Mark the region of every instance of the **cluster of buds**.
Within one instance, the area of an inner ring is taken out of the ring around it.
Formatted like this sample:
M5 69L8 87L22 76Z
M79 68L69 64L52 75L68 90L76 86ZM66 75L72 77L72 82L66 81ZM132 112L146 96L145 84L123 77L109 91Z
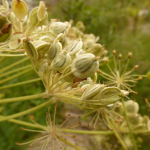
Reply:
M143 116L143 117L138 113L139 111L139 107L138 103L132 100L129 100L125 102L125 106L126 112L129 122L131 128L133 132L149 132L150 130L150 120L148 116ZM127 120L125 120L125 110L124 112L123 104L120 102L116 102L112 110L113 111L117 113L118 114L120 114L117 116L121 116L121 119L120 120L117 118L115 123L116 127L118 130L118 131L123 132L128 132L128 127ZM118 120L120 121L117 121Z
M126 66L122 70L121 65L122 54L119 54L119 64L117 64L115 56L117 51L113 51L114 61L114 69L111 68L108 63L108 58L106 57L107 51L104 46L98 43L99 38L92 34L84 34L85 26L81 21L74 26L72 26L72 21L68 22L61 22L57 19L52 19L48 22L48 13L47 13L45 4L42 0L37 8L36 6L28 15L28 8L26 4L23 0L13 0L11 5L12 7L12 11L9 10L9 6L7 1L3 0L2 6L0 6L0 55L6 56L8 52L12 55L18 56L22 55L30 58L32 66L41 79L46 91L47 97L52 97L53 102L59 101L72 104L82 109L84 108L96 112L94 127L101 116L105 123L111 128L112 124L112 121L118 119L117 124L114 125L121 131L122 130L128 131L128 127L126 120L123 120L124 114L124 109L121 102L118 101L122 98L126 96L131 92L137 93L131 89L132 83L136 83L137 81L142 79L142 77L138 75L132 74L134 70L139 67L137 65L131 70L127 72L128 63L133 53L128 53L128 60ZM138 114L139 108L138 103L130 100L124 103L131 128L135 131L137 130L150 131L150 122L147 116L142 117ZM48 119L49 130L44 128L47 138L51 134L51 139L56 140L61 134L60 130ZM107 65L110 73L106 73L99 68L104 61ZM109 82L97 83L98 73ZM146 77L150 78L150 73L148 73ZM50 133L50 129L57 134L51 133ZM94 121L93 118L90 124ZM34 122L34 119L30 119ZM49 139L47 141L48 144Z

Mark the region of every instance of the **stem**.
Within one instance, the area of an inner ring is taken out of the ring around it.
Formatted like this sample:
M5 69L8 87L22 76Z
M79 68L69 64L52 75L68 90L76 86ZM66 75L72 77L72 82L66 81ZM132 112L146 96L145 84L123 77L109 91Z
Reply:
M2 57L0 60L0 65L6 58L6 57Z
M57 136L57 138L66 144L72 147L77 150L81 150L81 149L72 144L68 141L59 136Z
M41 98L47 95L47 93L39 93L41 94L32 95L20 97L11 98L7 99L4 99L0 100L0 104L9 103L13 102L24 101L34 99Z
M26 54L2 54L1 52L0 56L7 57L13 57L26 56Z
M8 116L1 118L0 117L0 122L9 120L10 119L16 118L21 116L26 115L28 114L36 111L43 108L44 107L48 106L49 104L53 102L54 101L49 100L48 101L37 106L33 108L23 111L19 113L18 113Z
M0 74L1 73L19 64L29 59L29 57L25 57L25 58L18 61L10 65L9 65L6 67L0 70Z
M125 116L127 124L129 129L129 133L132 140L134 146L134 150L138 150L137 147L134 137L132 133L132 132L129 121L128 119L126 110L123 98L121 100L123 105Z
M42 78L39 78L35 79L22 82L17 83L4 86L0 87L0 89L3 89L17 86L26 84L38 81L42 80L40 79Z
M8 75L12 73L14 73L28 68L32 66L33 65L29 65L15 69L12 70L2 74L0 76L1 77Z
M34 68L30 68L30 69L25 70L19 73L12 76L1 81L0 80L0 84L1 84L8 81L21 75L32 70Z
M84 134L97 135L110 135L114 133L111 131L95 131L81 130L76 130L66 129L61 130L64 132L74 133L79 134Z
M124 149L127 150L128 150L126 147L126 146L118 133L114 127L113 130L113 131L115 135Z

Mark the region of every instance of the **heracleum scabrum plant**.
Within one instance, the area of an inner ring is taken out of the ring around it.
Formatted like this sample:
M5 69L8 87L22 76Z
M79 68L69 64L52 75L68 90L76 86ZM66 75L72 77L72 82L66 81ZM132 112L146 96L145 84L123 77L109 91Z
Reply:
M0 7L0 61L1 65L5 59L9 60L10 57L21 57L21 59L12 64L3 67L0 71L0 77L5 77L6 75L10 75L10 77L0 81L0 84L4 83L23 74L28 73L33 68L39 77L35 79L3 86L0 86L0 90L16 86L20 86L42 80L41 81L45 89L46 90L39 94L19 97L6 99L0 99L0 104L12 103L40 98L46 98L41 104L27 110L6 116L0 116L0 122L5 121L9 121L21 125L21 129L26 131L39 133L39 137L26 142L20 141L16 143L21 148L26 144L33 146L41 141L43 143L38 148L42 150L49 149L55 150L59 147L61 149L66 149L66 146L73 149L82 150L78 144L74 144L65 137L71 137L76 141L78 134L97 135L101 138L101 135L109 136L114 134L119 142L118 146L114 145L113 149L121 148L127 150L129 149L138 150L136 134L144 134L150 132L150 121L148 116L142 116L138 113L140 109L138 103L130 99L130 93L138 94L132 88L136 85L137 81L142 79L142 77L150 78L150 72L145 75L138 75L134 73L134 70L138 68L137 64L132 70L128 70L129 61L132 56L131 52L128 53L127 62L124 68L122 66L122 56L120 53L117 61L116 56L116 50L113 51L113 58L114 68L110 67L107 55L107 51L104 46L98 43L99 38L92 34L86 34L83 32L85 28L84 24L80 21L74 26L72 26L73 21L62 22L57 19L48 20L48 15L45 4L42 0L37 7L33 8L28 15L28 7L25 1L21 0L13 0L10 9L7 0L2 0L2 4ZM57 104L55 107L53 118L50 113L50 107L46 115L46 120L47 126L41 125L34 121L34 117L30 114L38 112L44 107L49 106L54 103L56 104L59 102L66 104L73 105L83 113L79 117L81 122L69 124L70 114L69 114L62 124L55 124ZM82 127L82 118L86 116L90 118L88 124L89 130L78 129L77 127ZM26 66L13 68L19 64L28 60L30 60L31 64ZM28 114L31 122L26 122L17 118ZM101 65L108 67L108 72L106 72L101 69ZM99 81L97 76L101 76L105 80ZM107 128L100 128L98 124L102 124ZM28 129L22 126L27 126L34 129ZM112 148L108 146L104 149ZM15 73L15 75L11 75L11 73Z

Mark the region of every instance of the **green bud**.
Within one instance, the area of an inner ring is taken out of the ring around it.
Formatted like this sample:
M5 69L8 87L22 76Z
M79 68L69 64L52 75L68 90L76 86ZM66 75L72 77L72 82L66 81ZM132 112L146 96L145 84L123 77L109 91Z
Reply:
M97 71L99 67L99 63L98 60L96 60L95 56L92 54L88 53L86 54L80 55L76 58L74 60L72 64L72 71L74 75L75 76L81 79L83 79L91 76Z
M115 105L114 111L119 114L122 115L123 115L124 110L123 107L122 103L120 102L116 102Z
M2 3L3 7L7 9L8 10L9 9L9 5L7 0L2 0Z
M139 107L138 103L135 102L131 100L129 100L125 102L125 104L126 110L128 114L134 114L138 113L139 109Z
M42 1L40 1L39 7L37 11L37 17L40 23L46 16L46 10L45 3Z
M69 54L63 53L62 52L58 54L53 60L51 64L51 68L57 71L58 71L62 72L69 64L70 66L71 61L71 58Z
M96 56L98 56L102 55L104 51L104 47L100 44L94 44L91 48L86 51L93 54Z
M85 29L85 27L82 21L78 21L76 24L76 29L77 27L80 31L84 31Z
M100 94L101 90L104 89L105 85L101 84L94 84L90 86L84 91L84 92L81 98L83 100L87 100L92 99L96 96Z
M140 116L137 114L129 116L128 115L129 122L132 123L130 124L134 126L139 124L140 122Z
M37 15L37 13L39 9L39 7L34 7L36 8L32 9L32 11L31 11L29 16L30 24L30 25L34 26L33 27L37 25L37 26L41 26L46 24L48 20L48 16L47 11L45 17L43 20L39 21Z
M59 22L52 22L50 25L49 29L52 30L53 30L53 32L57 34L64 33L68 27L67 23Z
M47 60L49 64L51 63L53 59L57 56L58 53L62 51L62 46L60 42L56 42L58 43L53 43L50 47L47 54Z
M150 70L146 75L147 78L150 79Z
M46 73L48 66L48 64L46 63L41 63L39 68L38 72L41 78L45 78L46 77Z
M28 12L28 8L26 3L22 0L13 0L11 4L12 9L17 18L21 20L22 19L26 16Z
M74 75L72 74L69 75L64 78L64 80L67 82L72 82L74 78ZM71 66L69 66L65 68L63 72L64 77L67 73L71 72Z
M83 44L81 40L79 39L77 40L75 40L69 43L64 49L65 52L66 50L68 54L69 52L70 56L71 56L75 55L82 47Z
M50 47L50 43L40 40L35 40L37 41L33 41L33 43L35 47L38 52L38 53L42 54L43 53L47 53L47 52Z
M23 46L26 52L31 59L36 60L38 59L38 53L35 47L32 42L30 42L29 38L27 38L23 40Z
M114 103L122 98L121 97L122 94L120 89L116 87L107 87L103 89L100 94L100 101L104 104L109 104Z
M12 24L7 20L6 20L5 16L4 19L1 15L0 17L0 42L3 42L7 40L10 36L12 32Z
M24 35L20 34L16 34L12 35L9 41L9 48L12 49L19 49L17 48L21 47L22 43L22 36Z

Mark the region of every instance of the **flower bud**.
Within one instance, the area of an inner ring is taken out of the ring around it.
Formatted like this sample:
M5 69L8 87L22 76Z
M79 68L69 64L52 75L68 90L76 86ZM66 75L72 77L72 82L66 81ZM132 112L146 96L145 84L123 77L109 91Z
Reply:
M50 47L47 54L47 59L48 63L51 63L53 59L57 56L58 53L62 51L62 46L60 42L56 42L58 43L53 43Z
M23 40L23 46L26 52L29 56L31 59L37 60L38 58L38 53L35 47L32 42L30 42L29 38L27 38Z
M10 36L12 32L12 25L9 21L4 18L0 18L0 24L1 22L0 27L0 42L3 42L7 40Z
M116 102L115 105L114 111L119 114L122 115L123 115L124 110L123 107L122 103L120 102Z
M125 102L125 104L126 110L128 114L134 114L138 113L139 109L139 107L138 103L135 102L131 100L129 100Z
M92 54L89 53L81 55L74 59L73 63L72 64L72 71L74 75L75 76L81 79L83 79L91 76L97 71L99 67L99 63L98 60L96 60L95 56Z
M46 10L45 3L42 1L40 1L39 7L37 13L37 17L39 21L39 22L43 20L45 18L46 14Z
M15 34L13 35L12 35L9 41L9 48L11 49L15 49L19 48L22 44L22 36L24 35L20 34Z
M79 38L78 40L74 40L74 41L69 43L64 49L64 52L66 50L68 54L69 52L70 56L72 56L76 54L82 47L83 44L81 40Z
M8 10L9 9L9 5L7 0L2 0L2 3L3 7L7 9Z
M100 101L104 104L110 104L115 102L119 100L120 100L121 96L121 94L122 94L120 89L116 87L107 87L103 89L100 94Z
M52 40L49 36L45 35L46 36L42 36L39 40L41 40L47 42L52 43Z
M42 54L43 53L47 53L48 50L50 46L50 43L40 40L35 40L37 41L33 41L33 43L35 47L39 54L40 52Z
M76 29L77 27L80 31L84 31L85 29L85 27L82 21L78 21L76 24Z
M46 14L43 20L39 21L37 15L37 13L39 9L39 7L34 7L36 8L32 9L32 12L31 10L29 17L31 27L32 26L41 26L46 24L48 19L48 15L46 11Z
M150 79L150 70L146 75L147 78Z
M104 47L100 44L94 44L91 48L86 51L93 54L96 56L100 56L104 51Z
M46 77L46 73L48 66L48 64L46 63L42 63L39 68L38 72L41 78L45 78Z
M26 3L22 0L13 0L11 6L13 11L17 18L21 20L22 19L26 16L28 12L28 8Z
M100 94L101 90L104 89L105 85L101 84L94 84L90 86L84 91L84 92L81 98L83 100L87 100L92 99L96 96Z
M64 80L67 82L72 82L74 78L74 75L72 74L69 75L64 78ZM69 66L65 68L63 72L64 77L67 73L71 72L71 66Z
M139 124L140 122L140 116L137 114L129 116L128 115L129 122L132 123L130 124L134 126Z
M53 60L51 64L51 68L57 71L63 72L62 71L69 65L70 65L71 61L71 58L69 54L63 53L59 53Z
M60 22L55 22L51 23L51 24L49 28L51 31L52 29L54 33L59 34L65 32L65 31L67 28L68 27L66 23Z

